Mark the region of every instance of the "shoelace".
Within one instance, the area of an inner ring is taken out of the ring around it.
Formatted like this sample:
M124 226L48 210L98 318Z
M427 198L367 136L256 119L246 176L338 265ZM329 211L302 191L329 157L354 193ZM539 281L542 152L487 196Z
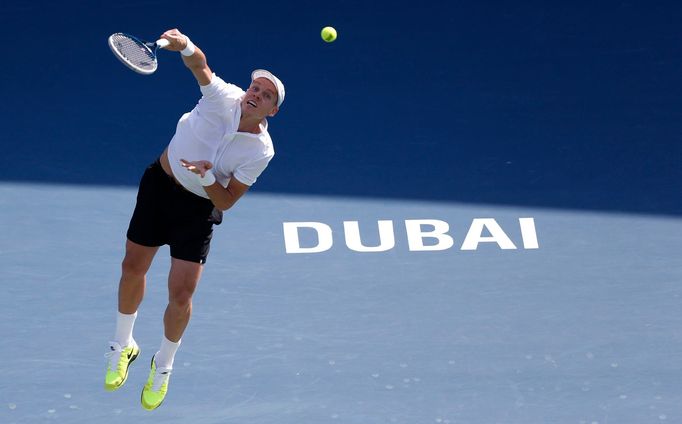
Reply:
M120 347L111 344L109 349L112 349L104 354L105 358L107 358L108 362L108 369L114 370L114 369L118 370L121 364L120 358L123 352Z
M156 392L160 391L162 387L168 380L172 371L168 369L156 368L151 389L152 391Z

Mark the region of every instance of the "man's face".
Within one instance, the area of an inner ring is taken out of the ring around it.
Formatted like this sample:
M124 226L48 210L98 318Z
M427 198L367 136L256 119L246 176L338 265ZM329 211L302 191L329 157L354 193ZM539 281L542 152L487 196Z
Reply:
M241 104L243 115L251 115L263 117L272 116L278 111L277 104L277 93L276 88L272 82L265 78L258 78L253 80L246 92Z

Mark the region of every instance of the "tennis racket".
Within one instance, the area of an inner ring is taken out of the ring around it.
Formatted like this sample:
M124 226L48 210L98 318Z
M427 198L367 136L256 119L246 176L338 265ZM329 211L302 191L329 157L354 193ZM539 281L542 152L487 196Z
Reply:
M133 36L122 33L115 33L108 37L108 45L113 53L125 66L138 73L145 75L149 75L153 73L157 70L158 64L156 54L158 49L168 45L169 41L165 39L158 39L155 43L145 42Z

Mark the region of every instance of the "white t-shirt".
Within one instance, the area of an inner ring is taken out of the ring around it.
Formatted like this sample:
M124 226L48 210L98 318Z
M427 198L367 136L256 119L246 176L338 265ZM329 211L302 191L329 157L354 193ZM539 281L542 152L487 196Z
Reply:
M213 170L216 180L225 188L232 177L245 184L251 186L266 167L274 155L274 148L267 129L267 119L260 124L261 133L255 134L238 131L241 109L240 102L245 92L235 85L229 84L214 74L209 85L199 87L203 95L192 111L183 115L178 122L175 133L168 147L168 156L174 176L179 183L189 191L201 197L209 198L205 191L194 174L181 166L180 158L188 161L207 160L214 165Z

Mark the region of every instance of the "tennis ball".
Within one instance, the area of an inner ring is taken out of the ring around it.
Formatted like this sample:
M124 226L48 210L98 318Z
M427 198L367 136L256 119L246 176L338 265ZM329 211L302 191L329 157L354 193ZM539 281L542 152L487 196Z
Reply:
M335 41L337 37L337 33L336 29L330 26L328 26L323 28L321 32L321 36L324 41L329 43Z

